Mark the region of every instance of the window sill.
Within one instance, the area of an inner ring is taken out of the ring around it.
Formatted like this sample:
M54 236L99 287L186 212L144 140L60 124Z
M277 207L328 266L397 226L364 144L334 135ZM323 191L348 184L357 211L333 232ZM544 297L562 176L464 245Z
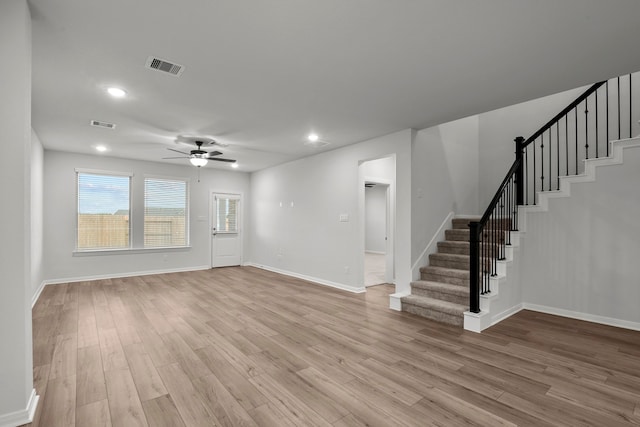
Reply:
M71 255L75 257L91 256L137 254L161 253L166 252L183 252L191 250L191 246L174 246L172 247L137 248L107 249L83 250L74 250Z

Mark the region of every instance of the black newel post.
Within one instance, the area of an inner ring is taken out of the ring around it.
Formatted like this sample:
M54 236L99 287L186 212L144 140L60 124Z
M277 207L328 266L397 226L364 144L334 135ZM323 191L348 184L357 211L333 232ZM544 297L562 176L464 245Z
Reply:
M478 234L480 222L469 222L470 234L470 311L474 313L480 313L480 299L479 282L480 278L479 269L479 236Z
M516 199L517 205L524 205L524 163L523 165L524 157L524 143L525 139L521 136L515 138L516 148L516 159L519 163L518 168L516 172Z

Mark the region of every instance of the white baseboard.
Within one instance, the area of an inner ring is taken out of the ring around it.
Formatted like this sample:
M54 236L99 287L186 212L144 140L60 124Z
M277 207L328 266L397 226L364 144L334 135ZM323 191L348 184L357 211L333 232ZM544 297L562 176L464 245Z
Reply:
M533 304L526 303L522 304L524 309L548 314L556 315L564 317L596 323L633 330L640 331L640 323L634 322L586 313L572 311L564 309Z
M490 326L491 326L495 325L519 312L524 309L524 304L520 303L514 306L507 309L502 312L491 318L491 322Z
M375 254L382 255L386 255L386 252L382 251L377 251L365 250L365 253Z
M31 307L33 310L33 308L37 302L43 290L46 285L46 281L42 281L38 288L32 297L32 303Z
M84 276L53 279L45 280L43 285L48 285L79 282L109 279L130 277L151 275L173 273L206 270L212 268L208 265L206 266L199 266L179 268L158 270L143 271L119 273L99 275L89 276Z
M18 411L2 415L0 415L0 427L12 427L19 426L25 424L31 423L33 421L36 409L39 401L39 397L36 393L36 389L32 389L32 391L29 400L25 409Z
M297 273L272 267L254 263L247 262L242 265L254 267L284 275L297 278L308 281L318 284L331 287L342 290L354 293L362 293L366 292L366 288L364 286L355 288L347 285L322 279Z

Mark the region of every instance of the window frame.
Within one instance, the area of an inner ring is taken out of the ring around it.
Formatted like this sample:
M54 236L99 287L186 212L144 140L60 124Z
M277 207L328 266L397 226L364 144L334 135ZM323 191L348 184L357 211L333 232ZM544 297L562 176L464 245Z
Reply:
M134 173L130 172L112 171L92 169L75 168L75 187L76 191L75 200L76 205L75 209L74 222L75 235L74 254L97 253L130 251L132 248L132 243L133 239L132 232L133 228L132 224L133 212L132 194ZM128 241L126 247L116 248L78 248L79 238L80 192L80 174L103 176L127 177L129 185L128 209L129 213L128 230Z
M241 202L241 194L233 194L219 193L215 195L215 199L214 208L215 206L214 219L215 223L212 225L215 229L216 234L239 234L240 220L239 206ZM226 196L224 197L219 197L228 200L235 200L236 202L235 225L236 227L234 231L223 231L219 230L218 223L218 196Z
M168 249L173 249L190 248L190 199L191 181L189 178L181 177L169 176L150 174L145 174L143 177L142 190L143 188L142 201L142 206L143 210L142 217L142 247L140 250L150 251ZM175 181L184 182L185 186L185 210L184 214L185 228L185 241L183 245L157 246L145 246L145 228L146 206L146 184L147 180L170 181Z

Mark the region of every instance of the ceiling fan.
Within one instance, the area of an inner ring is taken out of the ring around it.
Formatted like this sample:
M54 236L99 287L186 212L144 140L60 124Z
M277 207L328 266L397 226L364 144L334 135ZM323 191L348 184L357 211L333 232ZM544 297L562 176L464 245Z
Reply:
M209 160L225 162L230 163L234 163L237 161L233 159L220 158L216 157L222 155L223 153L219 151L215 151L209 152L202 150L202 146L204 142L198 140L193 142L197 145L196 149L192 150L188 153L170 148L168 150L182 154L184 156L176 157L166 157L162 159L173 159L188 158L192 165L199 167L205 166Z

